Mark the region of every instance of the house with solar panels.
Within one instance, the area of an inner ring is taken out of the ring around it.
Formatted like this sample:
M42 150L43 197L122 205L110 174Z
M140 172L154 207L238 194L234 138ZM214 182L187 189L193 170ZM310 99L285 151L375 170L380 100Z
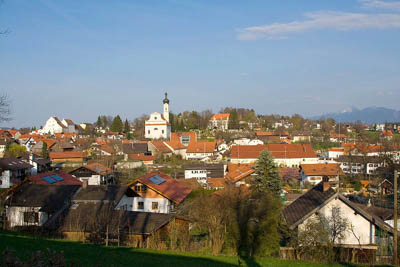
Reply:
M77 185L81 186L82 182L78 179L76 178L72 175L61 170L57 171L55 171L43 173L36 175L28 177L28 181L33 184L52 185L56 186L65 185Z
M192 190L188 187L176 181L176 180L161 172L151 172L134 180L127 185L131 188L132 193L129 195L125 194L119 203L116 208L131 211L136 211L158 213L173 213L178 205L182 203Z
M80 185L75 185L53 186L56 184L61 184L65 180L61 176L55 175L50 175L40 178L44 183L33 184L26 180L11 191L6 199L5 204L7 212L7 220L9 227L13 228L18 227L44 226L53 216L58 216L63 211L67 209L71 200L81 187Z

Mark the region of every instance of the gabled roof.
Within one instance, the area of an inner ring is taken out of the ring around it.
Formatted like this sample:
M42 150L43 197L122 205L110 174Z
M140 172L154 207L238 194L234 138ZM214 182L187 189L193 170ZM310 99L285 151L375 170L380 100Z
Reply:
M219 114L214 114L211 118L210 120L229 120L230 114L228 113L217 113Z
M181 143L181 137L190 137L190 142L195 142L197 141L197 137L196 132L172 132L170 136L170 141L176 143L176 142Z
M343 202L348 206L367 220L385 231L392 232L393 229L380 218L360 208L354 203L350 201L342 195L336 192L331 188L330 188L323 192L323 183L321 182L315 186L307 192L298 198L292 203L284 209L283 214L290 228L293 229L303 222L313 214L319 210L335 197L339 198Z
M148 144L146 143L132 143L128 144L124 144L122 145L122 149L124 154L140 154L147 153L148 151Z
M36 184L40 184L50 186L72 185L82 185L82 182L70 174L67 173L61 170L59 171L53 171L44 173L40 173L40 174L28 177L28 180L32 182L30 183ZM59 176L64 180L60 181L59 181L55 179L51 178L53 175ZM49 183L46 178L46 177L50 177L53 181L56 181L53 183Z
M97 201L118 203L128 189L128 186L122 185L89 185L85 188L82 187L73 200L74 203L81 202Z
M340 167L338 163L318 163L314 164L301 164L301 168L306 176L335 176L339 174L342 175L344 174Z
M33 166L17 158L1 158L0 161L0 169L3 170L16 170L29 169L33 167Z
M225 187L226 183L227 182L225 178L207 178L207 184L212 188L221 188Z
M290 228L294 228L301 223L313 213L320 209L326 202L336 196L338 192L336 192L331 188L323 192L323 183L321 182L297 199L292 203L284 209L283 214Z
M11 194L13 195L9 197L7 201L9 206L32 207L41 207L42 211L50 212L51 213L56 211L64 206L66 202L70 201L71 199L81 186L75 185L51 186L39 184L24 183Z
M53 117L55 121L56 119L57 124L61 127L63 128L67 128L61 121L58 117L54 117Z
M58 159L75 159L84 158L86 157L86 153L82 152L69 151L67 152L51 152L50 151L49 156L51 160Z
M216 141L209 142L207 141L199 141L197 142L191 142L188 146L186 153L214 153L216 145Z
M150 143L156 148L159 153L170 153L173 151L162 141L151 141Z
M230 156L232 158L251 159L256 159L260 156L261 152L267 148L267 146L265 145L243 145L245 146L239 145L233 145L232 148Z
M65 217L49 227L57 229L62 232L81 232L84 228L86 232L97 231L95 232L101 231L105 232L107 227L110 234L118 234L121 229L129 229L129 233L140 235L150 235L166 225L175 218L174 214L155 213L143 212L137 212L121 210L115 210L113 205L100 203L90 203L86 204L82 203L77 203L71 207ZM93 218L97 218L94 222Z
M256 171L252 168L248 166L241 164L243 165L233 164L229 164L228 167L228 171L229 171L225 178L233 183L235 183L249 176L255 172Z
M137 154L129 154L128 157L128 159L132 160L145 161L153 161L157 158L156 157L151 155Z
M179 203L183 201L192 190L165 174L161 172L151 172L132 181L128 186L134 186L134 184L138 182L142 183L151 188L165 197L175 202L175 203ZM152 181L152 177L158 176L165 180L165 181L160 184L157 184Z
M90 163L84 166L82 166L93 171L99 174L104 175L112 173L113 171L109 168L99 163L95 162L94 163Z

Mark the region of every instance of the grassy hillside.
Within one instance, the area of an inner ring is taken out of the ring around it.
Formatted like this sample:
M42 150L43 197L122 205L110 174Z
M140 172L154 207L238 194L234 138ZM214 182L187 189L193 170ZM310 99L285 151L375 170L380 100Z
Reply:
M76 266L203 266L237 266L238 262L238 257L205 255L190 253L181 253L170 251L161 251L146 249L137 249L125 247L107 247L61 240L37 238L23 235L17 233L0 230L0 251L3 252L6 248L15 251L16 256L23 260L27 260L31 257L32 253L38 250L44 251L48 248L54 251L63 251L68 264L73 264ZM264 258L256 261L243 261L243 266L310 266L308 267L326 266L326 264L322 264L294 261L288 261L268 258ZM350 266L344 265L336 264L330 266Z

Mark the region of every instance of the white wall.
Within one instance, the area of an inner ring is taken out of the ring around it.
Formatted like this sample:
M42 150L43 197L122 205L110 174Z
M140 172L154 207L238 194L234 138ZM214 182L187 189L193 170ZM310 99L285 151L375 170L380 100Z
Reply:
M186 153L186 158L187 160L194 159L202 159L204 158L213 156L213 153Z
M42 129L40 131L45 134L49 133L51 134L58 133L62 133L63 131L63 129L57 122L53 117L50 117L46 122L46 123Z
M101 176L99 175L93 175L89 177L83 177L77 178L82 182L87 181L88 183L88 185L100 185L101 183Z
M163 213L170 213L171 205L170 201L168 199L164 198L150 198L132 197L128 197L124 195L118 204L116 208L117 209L124 209L130 211L140 211L144 212ZM142 210L137 209L138 205L138 202L144 202L144 209ZM152 202L158 202L158 209L153 211L152 206Z
M1 181L0 188L10 188L12 184L11 185L10 178L10 171L8 170L6 170L2 172L0 178Z
M47 213L43 212L39 212L40 208L41 207L9 207L7 210L7 218L10 225L10 227L36 225L41 226L48 220L48 216ZM28 223L24 222L24 212L38 212L39 214L39 222L38 224L32 223Z
M342 217L347 219L350 225L348 228L353 227L354 234L349 229L345 235L345 239L342 240L341 244L346 244L359 245L357 238L359 238L362 245L371 244L375 242L375 226L359 214L356 214L354 210L338 198L331 201L321 209L317 212L327 218L331 217L331 211L333 207L339 207L342 213ZM310 220L316 219L316 215L313 215L299 225L299 231L304 228L305 224ZM372 237L372 239L369 238Z
M207 170L185 170L185 179L189 179L194 178L200 183L206 184L207 180Z

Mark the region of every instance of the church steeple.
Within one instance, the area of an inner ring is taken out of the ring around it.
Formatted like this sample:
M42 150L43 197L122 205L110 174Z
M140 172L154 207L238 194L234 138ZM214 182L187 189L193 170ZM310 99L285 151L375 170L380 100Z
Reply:
M169 104L169 99L167 97L167 91L165 94L165 97L163 101L164 104Z
M169 121L169 99L167 97L167 93L165 93L165 97L163 101L163 116L168 123Z

